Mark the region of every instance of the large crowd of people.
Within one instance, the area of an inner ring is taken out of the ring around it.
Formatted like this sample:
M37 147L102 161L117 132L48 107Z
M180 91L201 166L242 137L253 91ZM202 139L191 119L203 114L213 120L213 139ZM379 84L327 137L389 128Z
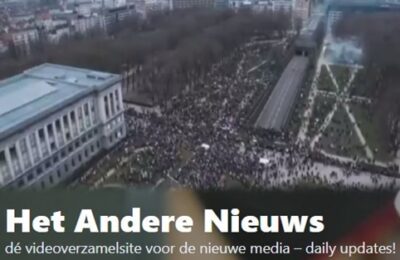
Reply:
M249 126L247 119L253 108L254 102L261 93L273 87L278 79L283 68L273 57L263 60L273 48L271 44L263 45L252 44L237 49L228 57L213 65L206 77L195 79L188 90L181 93L161 106L158 112L139 113L134 109L127 109L126 116L128 135L123 141L81 177L81 184L92 185L95 180L111 171L117 172L114 178L125 185L151 185L156 186L165 181L171 181L179 186L197 189L224 189L234 182L248 189L287 188L303 184L312 185L324 185L332 187L350 186L362 188L370 187L381 188L399 187L398 179L359 170L354 173L362 179L351 179L349 172L350 166L337 164L327 161L325 166L324 158L315 158L305 145L291 143L279 146L273 143L280 137Z

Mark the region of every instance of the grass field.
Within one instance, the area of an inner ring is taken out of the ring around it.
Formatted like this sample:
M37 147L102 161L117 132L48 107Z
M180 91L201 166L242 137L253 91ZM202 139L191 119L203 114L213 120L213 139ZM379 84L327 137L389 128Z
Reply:
M321 68L320 74L318 80L318 89L321 90L327 91L336 92L336 88L329 74L325 65L324 64Z
M348 157L355 158L365 157L365 153L363 148L344 109L342 105L339 105L338 109L332 119L332 121L323 134L317 145L324 150L328 152L333 154L340 155Z
M331 69L333 75L334 75L339 87L339 91L342 91L347 84L350 78L351 74L351 70L349 67L337 65L330 65L330 69Z
M350 87L350 95L353 96L372 97L374 93L374 89L372 85L367 83L365 79L365 75L366 71L362 69L360 70L359 70L357 74L356 74L351 86Z
M323 96L320 94L316 96L316 97L314 105L313 112L311 117L308 131L308 135L311 137L315 136L318 132L324 121L326 117L332 109L335 102L335 98Z
M389 148L387 144L387 140L384 139L381 132L379 127L373 122L373 118L370 116L373 114L370 110L370 106L359 104L354 103L350 105L351 110L355 117L368 145L374 153L376 159L380 161L390 161L394 158L390 153Z

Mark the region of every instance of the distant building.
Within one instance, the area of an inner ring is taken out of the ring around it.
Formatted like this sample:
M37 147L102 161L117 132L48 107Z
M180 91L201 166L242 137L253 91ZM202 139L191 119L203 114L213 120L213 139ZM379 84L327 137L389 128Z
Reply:
M28 28L26 29L19 30L17 31L11 32L10 47L13 51L15 56L19 57L23 57L31 55L32 45L33 44L39 41L39 33L38 29L34 28Z
M61 39L69 37L72 34L70 25L67 23L63 23L55 26L48 32L48 36L47 37L49 42L54 44L59 43Z
M229 7L234 9L241 8L251 8L255 2L255 0L229 0Z
M31 13L27 14L25 14L10 16L8 18L8 20L10 27L15 28L32 27L35 22L35 15Z
M283 11L288 12L292 11L293 7L293 0L261 0L252 5L254 6L253 9L257 11L267 11L265 10L277 12L278 11Z
M214 8L215 6L215 1L217 0L171 0L171 9L179 9L198 8Z
M11 16L12 16L25 12L27 8L27 5L28 1L1 1L0 4L0 10L4 10Z
M105 20L103 16L95 15L93 15L89 17L79 17L74 18L71 22L72 28L73 26L74 33L85 34L89 32L90 31L97 29L101 30L105 30Z
M79 15L82 16L87 17L91 16L93 7L93 2L89 0L85 1L87 2L82 2L75 4L74 8L74 12Z
M140 17L146 17L146 4L147 0L132 0L127 3L130 4L134 6L137 13ZM153 0L149 0L151 1Z
M0 187L15 188L34 188L41 189L55 186L59 183L68 179L82 166L103 150L109 149L119 142L126 134L120 75L111 74L65 66L49 64L44 64L33 68L18 75L0 82Z
M218 8L225 8L229 7L229 0L215 0L215 7Z
M37 27L45 31L51 30L54 25L54 21L49 11L42 11L44 12L39 12L35 14L35 20L34 22Z
M358 10L373 11L382 10L386 11L394 9L399 10L400 8L400 1L398 0L334 0L336 1L331 0L330 2L329 0L329 9L332 10Z
M109 30L112 26L117 24L136 14L135 6L133 5L126 5L119 7L115 8L111 8L103 10L103 14L104 24L106 30Z
M290 12L293 8L293 0L273 0L272 3L272 10L275 11L281 11Z
M105 9L106 8L116 8L120 7L125 6L127 5L127 1L125 0L100 0L98 1L103 1Z
M172 0L144 0L144 5L145 11L146 13L150 12L159 11L169 10L170 8L170 1Z
M331 32L335 24L340 20L343 15L343 12L341 11L332 10L328 12L327 23L328 32Z
M311 0L294 0L293 9L294 14L295 18L298 18L305 22L307 21L310 15L311 11Z

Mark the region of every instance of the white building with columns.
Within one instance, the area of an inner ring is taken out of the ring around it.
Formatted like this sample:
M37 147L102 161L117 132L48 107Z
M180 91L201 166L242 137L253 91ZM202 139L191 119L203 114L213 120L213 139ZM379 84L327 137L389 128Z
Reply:
M28 70L20 74L0 82L0 187L21 189L26 188L32 188L43 189L52 187L79 174L79 169L102 151L110 148L120 141L126 134L121 86L121 79L119 75L65 66L50 64L44 64Z

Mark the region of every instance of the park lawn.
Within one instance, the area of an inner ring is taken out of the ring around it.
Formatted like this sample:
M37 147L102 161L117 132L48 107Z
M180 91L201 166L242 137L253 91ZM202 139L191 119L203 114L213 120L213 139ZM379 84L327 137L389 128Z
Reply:
M312 115L310 119L310 122L308 132L308 136L312 138L313 137L317 134L324 121L326 117L333 108L334 105L336 100L332 97L326 96L319 94L315 97L315 101L313 110Z
M345 110L342 105L339 105L337 110L334 115L330 124L325 130L318 143L318 147L326 151L326 152L342 156L354 158L365 158L365 152L354 130L350 120L347 115Z
M318 83L318 89L321 90L333 92L337 92L336 88L327 70L326 65L322 65L318 80L317 85Z
M371 84L367 84L366 79L366 72L364 69L360 69L355 76L355 77L350 87L350 91L349 92L351 96L373 97L374 88Z
M382 136L380 127L374 123L371 117L372 113L368 110L370 109L364 105L356 103L352 103L350 106L351 110L357 121L360 129L365 137L367 143L371 149L374 153L376 160L386 162L392 161L394 159L389 150L389 146L387 142Z
M330 68L338 84L339 89L340 93L346 86L347 85L351 75L351 68L346 66L338 65L330 65Z

